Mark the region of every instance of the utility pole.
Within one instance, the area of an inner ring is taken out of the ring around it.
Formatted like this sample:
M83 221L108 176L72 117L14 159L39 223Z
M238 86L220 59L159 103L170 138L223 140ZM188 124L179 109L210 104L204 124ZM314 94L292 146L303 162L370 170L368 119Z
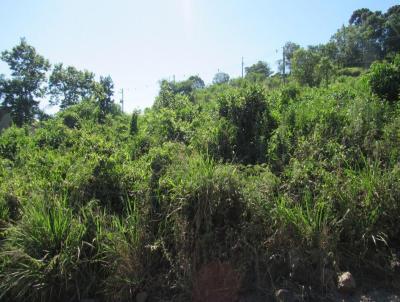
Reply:
M124 89L122 88L120 92L121 94L121 101L120 99L122 114L124 111Z
M241 68L241 75L243 79L244 62L243 57L242 55Z

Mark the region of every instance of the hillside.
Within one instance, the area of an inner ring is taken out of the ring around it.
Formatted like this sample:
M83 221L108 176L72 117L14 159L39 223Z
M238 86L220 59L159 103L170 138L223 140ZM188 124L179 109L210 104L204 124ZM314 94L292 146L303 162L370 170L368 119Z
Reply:
M221 74L208 86L196 75L183 82L162 81L159 94L152 108L127 114L112 101L112 80L106 77L86 87L89 92L81 99L67 99L53 76L53 94L62 108L53 116L13 107L10 98L3 102L13 117L14 124L0 133L0 301L135 301L170 301L244 301L245 297L256 295L260 301L269 301L278 289L285 289L302 301L331 301L339 297L346 299L351 293L380 288L396 293L400 288L400 101L400 55L393 52L367 66L346 66L320 56L314 78L302 81L309 73L297 58L312 50L301 49L295 52L291 73L271 75L262 63L248 70L245 78L228 79ZM341 288L337 278L350 271L357 285ZM4 85L2 93L8 96L10 86ZM61 80L65 70L60 66L58 75ZM83 83L85 76L76 71Z

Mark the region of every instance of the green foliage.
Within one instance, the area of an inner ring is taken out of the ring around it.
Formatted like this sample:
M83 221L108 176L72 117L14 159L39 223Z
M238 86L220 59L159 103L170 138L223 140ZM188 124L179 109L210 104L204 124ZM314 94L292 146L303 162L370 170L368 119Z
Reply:
M159 181L159 195L161 222L158 231L161 239L159 248L163 251L174 276L172 280L179 283L170 285L186 286L191 280L194 272L204 265L213 261L236 258L241 262L234 265L239 268L247 262L246 257L251 256L251 251L245 249L235 252L233 251L235 244L244 245L248 235L248 230L252 225L250 212L256 210L245 203L246 194L243 185L241 174L235 166L225 165L219 165L212 161L196 154L190 154L190 158L186 158L182 153L178 161L174 160L166 169ZM249 187L246 192L254 193ZM252 189L259 189L255 185ZM248 216L249 220L243 218Z
M94 84L94 96L97 101L99 105L98 114L98 119L99 123L105 123L105 118L107 114L112 113L113 100L112 98L114 85L112 80L110 76L105 77L100 77L100 82Z
M62 299L76 295L75 283L80 281L78 270L80 259L80 251L86 227L73 217L72 212L67 206L64 200L47 201L37 200L28 205L24 209L22 217L18 225L9 227L6 234L7 238L1 250L3 260L2 269L0 275L2 281L0 285L2 296L8 295L17 301L45 300Z
M86 70L84 71L80 71L71 66L64 68L62 64L56 64L49 78L49 93L51 97L50 99L52 104L60 104L60 108L64 109L79 102L84 99L90 98L93 92L92 88L94 81L94 74Z
M21 128L11 127L3 132L0 137L0 157L11 160L16 161L21 150L21 149L26 148L29 143L29 139L26 135L26 129Z
M400 64L396 63L400 60L400 55L398 55L396 61L392 64L385 62L376 62L372 65L369 73L367 76L368 81L372 91L374 93L380 97L390 102L394 102L399 99L400 89Z
M299 83L303 85L316 86L319 84L319 79L316 70L317 66L319 63L320 58L318 53L311 49L306 50L304 49L299 49L294 52L292 62L292 72L293 76Z
M269 137L274 127L275 122L270 114L264 91L260 87L254 86L236 91L234 90L219 99L219 113L222 118L227 119L232 125L234 130L233 145L233 154L226 159L238 160L240 162L252 164L265 161L265 153Z
M188 97L193 102L193 95L196 91L200 90L205 87L204 81L200 77L196 75L197 76L190 76L187 80L178 82L172 81L162 80L160 83L160 91L157 97L153 106L155 108L163 108L170 107L168 108L174 107L174 98L176 97L183 96Z
M216 73L213 79L213 84L221 84L226 83L228 82L230 78L228 74L223 72L220 72Z
M80 125L79 116L74 112L67 112L63 114L62 113L63 120L63 124L69 128L72 129L79 129Z
M32 122L39 108L39 103L38 98L43 97L45 91L43 84L46 79L46 73L50 67L49 62L36 52L35 48L31 46L22 38L20 44L16 46L10 51L6 51L2 52L1 59L8 64L11 71L11 79L0 78L0 94L1 106L9 109L14 123L18 126L22 126L23 124Z
M138 131L138 119L140 111L135 110L132 114L130 126L130 133L131 135L135 135Z
M283 55L285 59L285 71L284 69L283 60L279 60L278 63L278 69L281 74L287 74L291 72L292 61L294 52L300 48L300 45L297 44L293 42L287 41L283 47Z
M321 82L323 82L326 86L329 82L335 73L335 68L334 66L328 57L322 57L316 67L317 76Z
M92 80L92 74L57 65L53 71L53 101L67 104L56 114L22 127L11 126L0 133L0 301L81 301L87 299L103 301L131 301L139 292L148 291L151 300L187 301L193 298L192 291L198 287L199 274L210 268L212 263L222 263L237 275L243 292L257 288L283 287L293 283L293 288L313 288L312 294L302 293L305 300L319 299L319 294L336 290L334 275L347 269L373 280L380 272L391 285L398 277L393 265L399 236L400 194L400 117L398 77L400 57L392 55L388 61L374 63L368 71L363 69L369 57L358 57L367 46L361 35L381 39L378 29L390 20L396 24L398 8L393 6L385 15L363 9L354 13L348 26L327 44L304 49L293 43L285 44L285 59L290 72L283 82L280 73L270 77L263 62L248 69L246 78L231 79L222 73L207 87L197 75L180 82L162 81L159 94L153 107L130 115L122 113L112 100L113 84L109 76L93 83L87 93L81 88ZM392 50L398 44L373 40ZM209 279L221 284L217 273L211 271ZM38 78L42 86L44 61L37 57L43 64ZM0 96L4 101L8 92L2 87ZM0 78L2 85L17 80ZM30 55L33 49L21 42Z
M350 67L346 68L343 68L339 70L338 69L337 75L340 76L358 77L359 76L363 73L363 69L362 68L354 67Z
M106 229L100 232L98 229L102 227L100 223L104 223L104 217L97 218L97 231L100 242L101 260L104 264L104 269L107 273L107 277L102 282L100 291L107 301L125 301L134 299L136 293L144 283L147 265L147 258L144 252L144 242L145 238L138 204L134 201L128 201L124 217L112 217L110 222L106 224ZM89 217L96 216L89 212Z
M256 82L265 80L268 77L273 73L271 70L269 66L266 62L258 61L257 63L245 68L246 76L246 78L252 81Z
M400 50L400 40L398 37L398 31L400 23L400 10L398 5L389 8L385 14L379 11L373 12L366 8L355 10L350 18L348 26L344 26L340 29L332 36L331 40L336 49L331 58L335 60L340 66L351 67L349 66L367 67L376 60L380 60L389 55L392 55Z

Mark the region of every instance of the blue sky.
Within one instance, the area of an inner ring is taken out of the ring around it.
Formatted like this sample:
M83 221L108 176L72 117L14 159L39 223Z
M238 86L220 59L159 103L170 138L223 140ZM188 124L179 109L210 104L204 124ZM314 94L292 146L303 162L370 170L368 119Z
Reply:
M87 69L99 75L111 75L115 83L116 92L123 87L125 91L125 107L127 111L151 106L158 91L158 81L162 79L172 79L174 74L177 80L181 80L193 74L197 74L210 84L215 73L219 70L226 72L233 78L241 74L241 57L244 57L245 67L261 60L267 61L274 69L282 53L278 52L286 41L292 41L304 46L327 42L331 36L342 24L346 24L351 14L355 9L366 7L372 10L386 11L389 7L398 4L398 1L386 0L338 0L334 1L322 0L281 0L277 1L241 0L114 0L110 1L92 0L1 0L0 17L0 50L10 49L23 37L52 63L62 62L66 65L72 65L80 69ZM0 73L7 73L7 65L0 63ZM121 97L116 93L116 98Z

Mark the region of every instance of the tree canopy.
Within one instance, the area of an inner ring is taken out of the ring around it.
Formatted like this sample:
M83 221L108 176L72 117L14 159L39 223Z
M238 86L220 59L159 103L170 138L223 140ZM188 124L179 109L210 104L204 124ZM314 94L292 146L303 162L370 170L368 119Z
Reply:
M246 76L246 78L253 80L262 80L268 77L273 74L272 70L271 69L268 64L268 63L262 61L258 61L257 63L245 68Z
M216 73L213 79L213 84L220 84L227 83L229 81L230 77L227 73L221 72L217 72L219 73Z
M61 109L64 109L92 96L93 92L93 86L95 75L87 70L83 71L78 71L74 66L69 66L64 68L62 63L55 65L49 79L49 90L51 103L55 105L59 104Z
M21 39L20 43L11 50L2 52L1 59L8 64L11 71L11 79L0 78L0 85L2 106L10 111L13 121L20 126L25 123L33 122L34 116L39 112L39 99L45 95L46 89L44 85L46 81L46 73L50 67L49 62L43 57L36 52L35 48L27 44L26 39Z

